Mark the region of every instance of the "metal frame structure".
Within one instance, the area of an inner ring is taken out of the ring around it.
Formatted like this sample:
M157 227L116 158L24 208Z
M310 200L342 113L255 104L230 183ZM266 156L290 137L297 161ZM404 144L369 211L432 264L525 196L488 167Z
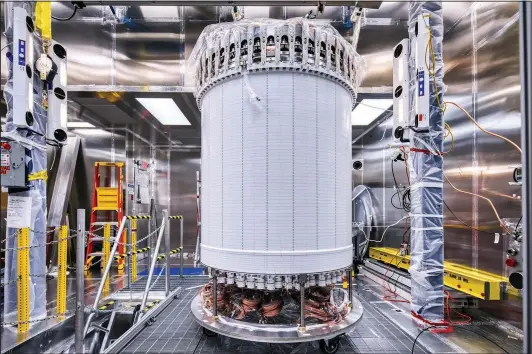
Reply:
M199 294L192 300L191 309L194 318L204 329L229 337L251 341L273 343L295 343L322 340L331 340L343 334L350 332L362 317L363 313L363 308L360 302L352 297L352 283L351 270L348 273L348 289L349 299L352 307L349 313L341 323L336 325L326 324L314 324L306 327L304 312L304 308L305 304L304 299L305 286L304 285L307 280L307 274L302 274L299 278L301 295L303 300L300 307L301 311L300 320L299 324L259 324L243 322L229 317L219 315L217 309L217 301L213 301L213 306L212 310L206 309L203 305L203 301ZM217 293L217 275L214 273L212 290L215 297Z
M523 235L528 235L523 238L523 244L522 248L524 265L523 270L523 325L524 339L523 352L526 353L532 351L532 337L530 333L532 325L532 298L530 297L531 291L530 287L532 283L529 260L532 254L532 243L530 239L530 235L532 215L532 208L530 204L532 200L532 141L530 138L532 135L532 3L528 2L522 2L519 4L520 32L520 66L521 88L521 108L522 120L521 137L523 153L522 155L523 177L523 181L522 185L523 191Z

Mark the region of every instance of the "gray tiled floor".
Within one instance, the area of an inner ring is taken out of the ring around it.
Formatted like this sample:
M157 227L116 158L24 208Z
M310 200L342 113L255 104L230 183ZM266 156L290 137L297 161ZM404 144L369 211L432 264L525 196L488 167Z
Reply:
M348 335L355 348L355 352L360 353L411 353L413 343L412 339L375 309L371 305L363 296L358 296L357 299L362 302L364 309L364 313L363 318L359 325ZM427 353L422 348L417 347L416 353Z
M195 288L184 291L182 296L173 303L159 315L155 323L141 332L138 336L123 349L121 353L191 353L195 354L212 353L233 353L237 352L244 353L321 353L317 343L291 344L276 344L256 343L219 336L215 337L206 337L203 333L202 329L195 321L190 311L190 303L198 291L197 285L204 283L206 279L195 279L185 278L185 282L177 283L185 289L190 286ZM353 353L354 349L348 337L341 338L340 354Z
M158 317L153 325L145 329L121 351L125 353L185 353L189 354L216 353L320 353L317 342L299 344L274 344L256 343L228 338L223 336L207 337L203 334L202 328L195 321L190 311L190 303L199 290L199 286L205 282L206 277L198 278L172 279L174 286L182 286L185 290L180 298L173 301ZM351 333L341 339L341 345L338 353L412 353L413 336L420 332L417 328L409 335L393 319L400 315L404 317L406 310L401 310L401 306L393 306L388 302L384 302L378 291L378 286L374 284L369 286L362 281L357 281L355 288L355 296L362 304L364 308L364 314L362 320ZM432 334L427 332L415 347L415 353L453 352L453 349ZM482 352L493 352L493 347L488 346ZM430 350L426 350L421 342L428 343Z

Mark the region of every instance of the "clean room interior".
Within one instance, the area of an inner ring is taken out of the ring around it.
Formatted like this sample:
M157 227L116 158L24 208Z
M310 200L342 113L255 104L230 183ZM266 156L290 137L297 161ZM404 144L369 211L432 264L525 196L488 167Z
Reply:
M420 2L259 0L223 1L139 1L9 2L1 3L1 203L0 248L2 284L0 353L453 353L530 353L530 223L532 132L532 4L527 2Z

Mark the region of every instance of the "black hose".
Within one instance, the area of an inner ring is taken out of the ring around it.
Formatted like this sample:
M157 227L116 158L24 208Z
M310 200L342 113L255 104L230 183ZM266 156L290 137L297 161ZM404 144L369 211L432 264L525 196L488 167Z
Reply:
M52 16L51 16L54 20L61 21L67 21L73 18L75 15L77 11L78 7L76 6L74 6L74 10L72 14L67 18L60 18Z

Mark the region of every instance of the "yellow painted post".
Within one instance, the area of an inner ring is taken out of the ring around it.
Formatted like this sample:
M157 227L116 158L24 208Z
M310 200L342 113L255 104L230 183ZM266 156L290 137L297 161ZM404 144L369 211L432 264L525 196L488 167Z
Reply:
M121 258L118 262L117 271L118 269L118 274L123 275L124 273L125 266L127 259ZM127 227L125 227L122 234L121 240L118 240L116 241L125 242L124 240L127 240L127 237L123 237L125 234L126 236L128 231ZM128 246L124 247L124 250L127 254L127 247Z
M137 220L131 220L131 242L132 246L131 253L132 251L131 260L131 272L132 282L135 282L137 279L137 253L136 255L137 247L136 243L137 239Z
M37 1L35 11L36 27L41 30L41 35L43 39L50 41L52 37L51 30L51 2L43 1Z
M18 242L17 263L19 281L18 282L18 309L17 313L18 329L19 334L25 333L29 330L30 308L30 294L29 290L30 280L30 249L28 248L30 245L30 232L29 228L18 229Z
M104 269L106 265L109 260L110 254L110 242L111 228L111 224L105 224L104 227L103 234L104 232L103 251L102 260L101 264L101 268ZM109 293L110 289L110 276L107 276L104 284L104 288L103 290L106 294Z
M63 317L66 312L66 303L67 289L66 285L67 277L67 257L68 239L67 241L68 233L68 226L61 226L59 231L58 254L58 266L57 289L57 301L56 314Z

